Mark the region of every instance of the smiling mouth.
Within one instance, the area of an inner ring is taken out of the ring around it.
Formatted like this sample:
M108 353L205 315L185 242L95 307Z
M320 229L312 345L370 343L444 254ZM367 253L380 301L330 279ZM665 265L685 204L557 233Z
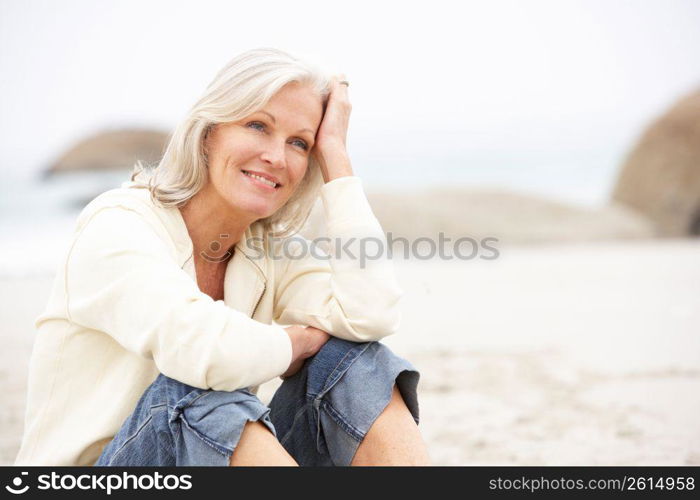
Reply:
M243 170L241 170L243 174L255 180L264 185L274 189L279 188L280 184L253 173Z

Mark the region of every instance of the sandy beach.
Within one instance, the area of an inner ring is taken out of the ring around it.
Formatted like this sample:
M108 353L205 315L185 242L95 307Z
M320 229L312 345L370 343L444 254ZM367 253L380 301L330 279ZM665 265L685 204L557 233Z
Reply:
M700 313L700 240L648 240L632 241L511 246L502 248L500 258L492 261L396 261L396 269L405 292L402 331L385 342L423 371L420 387L421 425L435 465L499 464L526 465L700 464ZM0 281L0 311L4 320L0 375L7 399L0 412L0 464L12 464L21 439L28 361L34 336L33 320L43 308L53 279L49 274L6 278ZM261 388L261 398L269 398L277 383L272 381Z

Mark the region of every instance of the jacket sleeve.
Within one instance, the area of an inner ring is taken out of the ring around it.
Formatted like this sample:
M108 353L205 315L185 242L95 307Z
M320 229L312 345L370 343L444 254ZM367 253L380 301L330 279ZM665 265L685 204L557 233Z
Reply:
M228 391L260 384L277 376L287 369L291 360L291 342L282 327L260 323L201 292L194 281L178 264L173 248L138 210L119 206L99 209L81 226L66 261L66 307L69 319L82 326L112 337L127 350L153 360L162 374L194 387Z
M283 324L300 324L314 326L340 338L361 342L378 340L395 332L399 327L401 314L399 304L402 292L396 280L392 262L387 256L387 242L381 226L372 211L358 177L342 177L326 183L320 191L327 224L326 251L322 251L317 240L310 241L298 238L294 245L286 245L284 252L275 251L277 256L282 253L281 275L277 279L274 316L276 322Z

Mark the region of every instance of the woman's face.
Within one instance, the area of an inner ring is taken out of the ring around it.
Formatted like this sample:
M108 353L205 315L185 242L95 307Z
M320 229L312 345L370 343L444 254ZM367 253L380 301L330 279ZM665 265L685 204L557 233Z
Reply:
M288 201L305 175L315 136L323 115L322 98L308 86L292 82L282 88L262 109L237 122L217 125L210 132L206 141L210 189L235 213L242 214L256 220L270 216Z

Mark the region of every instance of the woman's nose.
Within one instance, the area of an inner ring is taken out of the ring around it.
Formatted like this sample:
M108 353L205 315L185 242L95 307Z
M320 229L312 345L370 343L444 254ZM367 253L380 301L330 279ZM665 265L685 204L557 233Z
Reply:
M277 141L268 143L261 156L262 160L270 164L271 167L276 168L283 168L286 166L285 143Z

